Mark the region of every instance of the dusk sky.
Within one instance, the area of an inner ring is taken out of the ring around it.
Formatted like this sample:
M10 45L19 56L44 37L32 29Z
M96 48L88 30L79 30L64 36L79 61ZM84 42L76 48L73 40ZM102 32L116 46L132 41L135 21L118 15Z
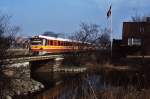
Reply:
M52 31L58 33L65 33L65 35L67 35L78 30L79 28L79 24L82 22L97 24L101 26L102 28L107 27L108 27L109 23L106 16L107 11L111 3L112 5L113 29L113 37L116 38L121 38L122 28L122 22L125 21L131 21L131 16L133 16L137 13L139 15L141 15L150 16L150 0L0 0L0 9L2 13L8 14L12 16L11 20L11 24L15 25L20 26L22 30L21 33L22 35L27 36L36 35L41 34L46 31Z

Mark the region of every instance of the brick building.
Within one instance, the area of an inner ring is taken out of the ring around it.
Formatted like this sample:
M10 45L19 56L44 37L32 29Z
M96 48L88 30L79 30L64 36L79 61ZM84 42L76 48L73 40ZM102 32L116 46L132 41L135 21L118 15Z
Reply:
M146 21L140 22L123 22L122 36L122 40L120 41L119 39L119 43L115 43L116 41L115 39L114 41L114 50L118 49L118 48L122 50L125 50L121 52L128 54L141 55L150 55L150 17L147 17Z

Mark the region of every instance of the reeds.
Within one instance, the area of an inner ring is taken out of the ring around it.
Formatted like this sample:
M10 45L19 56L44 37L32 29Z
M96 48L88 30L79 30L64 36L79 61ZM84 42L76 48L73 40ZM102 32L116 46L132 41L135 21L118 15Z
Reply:
M150 89L146 89L138 90L134 87L132 86L128 86L127 88L121 87L115 87L105 91L97 93L97 95L99 98L100 99L150 99L150 96L149 92L150 94Z

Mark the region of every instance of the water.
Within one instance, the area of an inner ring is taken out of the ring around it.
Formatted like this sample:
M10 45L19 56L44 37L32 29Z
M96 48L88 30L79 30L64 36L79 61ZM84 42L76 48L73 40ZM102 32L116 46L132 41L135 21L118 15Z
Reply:
M16 96L15 99L98 99L97 93L114 88L121 87L125 89L129 87L127 86L132 86L136 88L138 90L140 90L144 88L149 88L149 80L147 75L136 72L132 72L114 71L107 73L109 72L96 72L88 73L90 72L76 74L60 73L53 73L43 69L38 69L33 73L32 77L38 81L42 82L45 86L46 87L44 90L31 94L20 96Z
M73 75L75 74L70 74L68 75L70 76L66 76L69 74L63 74L64 75L60 74L62 75L58 74L54 74L57 75L61 76L61 79L57 80L57 82L60 81L62 81L62 83L55 85L51 86L51 88L50 88L42 93L41 93L34 97L45 97L47 99L55 98L58 99L80 99L84 97L84 98L89 99L96 99L96 97L95 88L99 88L96 86L100 84L99 83L101 79L101 78L97 76L96 74L94 78L90 77L86 77L88 76L85 74L79 74ZM102 88L103 87L101 86L98 90ZM41 98L39 99L43 99L45 98ZM98 79L96 78L98 77Z

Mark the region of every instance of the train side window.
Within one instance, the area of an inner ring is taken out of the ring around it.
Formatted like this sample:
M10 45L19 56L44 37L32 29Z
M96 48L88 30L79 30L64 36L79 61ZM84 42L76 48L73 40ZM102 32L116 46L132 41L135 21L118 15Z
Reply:
M57 41L55 41L55 46L57 46Z
M59 41L59 46L61 46L61 41Z
M63 46L65 46L65 42L63 42Z
M68 42L66 42L66 46L69 46Z
M54 41L54 46L56 46L56 41Z
M62 41L60 41L60 46L62 46Z
M64 42L64 46L66 46L66 42Z
M63 42L61 40L60 44L61 42L61 46L63 46Z
M69 42L67 42L67 46L69 46Z
M55 41L55 45L58 46L58 41Z
M53 41L53 45L56 46L57 46L57 41L55 41L57 40Z
M50 44L51 45L53 45L53 41L51 39Z
M56 42L54 40L53 43L54 47L56 44Z
M50 40L48 40L48 45L50 45Z
M51 45L51 40L49 40L49 45Z
M68 42L66 42L66 46L68 46Z
M64 42L61 42L61 46L65 45L64 44Z
M72 42L69 42L69 46L73 45L72 44Z
M63 42L63 46L65 46L65 42Z
M60 41L58 41L58 46L60 46Z
M64 42L64 46L66 46L66 42Z

